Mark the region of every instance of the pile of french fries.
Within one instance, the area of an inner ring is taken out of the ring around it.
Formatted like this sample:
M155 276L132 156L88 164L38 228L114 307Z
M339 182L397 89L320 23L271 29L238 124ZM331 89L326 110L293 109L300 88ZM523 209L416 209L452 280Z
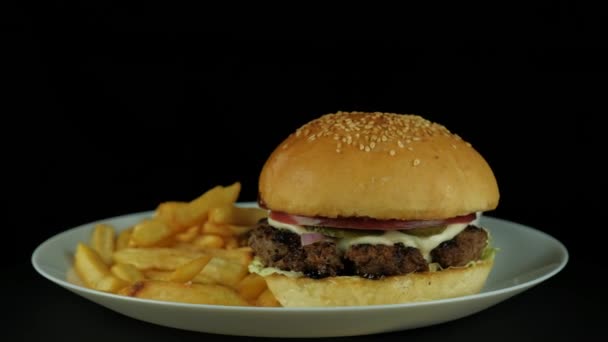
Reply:
M117 234L115 228L106 224L98 224L94 229L89 244L79 243L75 252L74 269L83 284L92 289L133 297L166 301L203 304L252 306L280 306L266 285L265 279L248 271L248 266L252 259L252 250L246 246L246 234L258 221L266 216L266 211L255 208L242 208L234 206L242 187L238 182L226 187L217 186L190 202L164 202L157 207L154 216L124 230Z

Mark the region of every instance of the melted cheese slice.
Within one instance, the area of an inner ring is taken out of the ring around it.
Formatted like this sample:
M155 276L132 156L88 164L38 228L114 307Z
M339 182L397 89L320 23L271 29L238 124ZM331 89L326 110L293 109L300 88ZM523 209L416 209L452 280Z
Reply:
M422 255L427 262L431 261L430 252L440 244L453 238L465 229L468 224L449 224L442 233L428 236L417 236L408 234L398 231L386 231L383 235L375 236L366 236L351 238L344 238L337 241L338 248L345 251L351 246L360 244L385 245L393 245L397 243L401 243L405 246L419 249Z

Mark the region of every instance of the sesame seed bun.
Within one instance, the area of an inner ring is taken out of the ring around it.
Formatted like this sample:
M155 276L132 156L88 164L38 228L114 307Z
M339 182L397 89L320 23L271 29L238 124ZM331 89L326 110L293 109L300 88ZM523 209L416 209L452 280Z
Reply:
M454 268L433 272L411 273L405 275L386 277L380 280L372 280L354 276L344 276L319 279L313 279L305 277L294 278L276 274L265 277L268 287L283 307L318 307L376 305L407 303L443 299L475 294L481 291L493 266L493 259L488 259L467 267Z
M369 217L379 219L424 220L446 218L495 209L499 199L498 187L493 172L482 156L469 144L440 124L430 122L419 116L382 113L339 112L325 115L302 126L275 149L263 167L259 182L260 201L270 210L305 216L342 217Z

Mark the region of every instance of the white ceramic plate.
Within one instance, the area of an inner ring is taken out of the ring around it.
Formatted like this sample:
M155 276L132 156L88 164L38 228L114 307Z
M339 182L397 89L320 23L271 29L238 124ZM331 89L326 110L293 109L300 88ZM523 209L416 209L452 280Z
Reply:
M568 262L568 253L563 244L546 234L528 227L507 221L483 216L480 224L490 230L495 246L500 248L493 270L483 291L479 294L458 298L419 303L357 307L311 308L272 308L236 307L174 303L138 299L95 291L70 283L66 279L76 244L81 241L88 241L95 223L105 222L118 227L128 227L153 213L145 212L98 221L77 227L59 234L42 243L33 253L32 262L35 269L43 276L55 283L77 294L126 316L168 327L211 333L235 335L274 337L322 337L359 335L402 330L442 323L476 313L543 282L559 272Z

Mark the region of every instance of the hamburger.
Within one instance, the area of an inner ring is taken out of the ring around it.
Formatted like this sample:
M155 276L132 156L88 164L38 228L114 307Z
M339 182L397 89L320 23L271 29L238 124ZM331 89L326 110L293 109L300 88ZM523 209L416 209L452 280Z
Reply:
M391 304L441 299L478 293L482 289L493 266L493 252L488 231L478 225L480 213L497 208L499 197L497 183L491 168L481 155L468 143L442 125L429 121L419 116L383 113L340 112L322 116L300 127L275 149L265 163L259 178L259 205L269 211L268 218L261 221L250 234L248 243L256 255L249 270L265 277L270 290L283 306L341 306Z

